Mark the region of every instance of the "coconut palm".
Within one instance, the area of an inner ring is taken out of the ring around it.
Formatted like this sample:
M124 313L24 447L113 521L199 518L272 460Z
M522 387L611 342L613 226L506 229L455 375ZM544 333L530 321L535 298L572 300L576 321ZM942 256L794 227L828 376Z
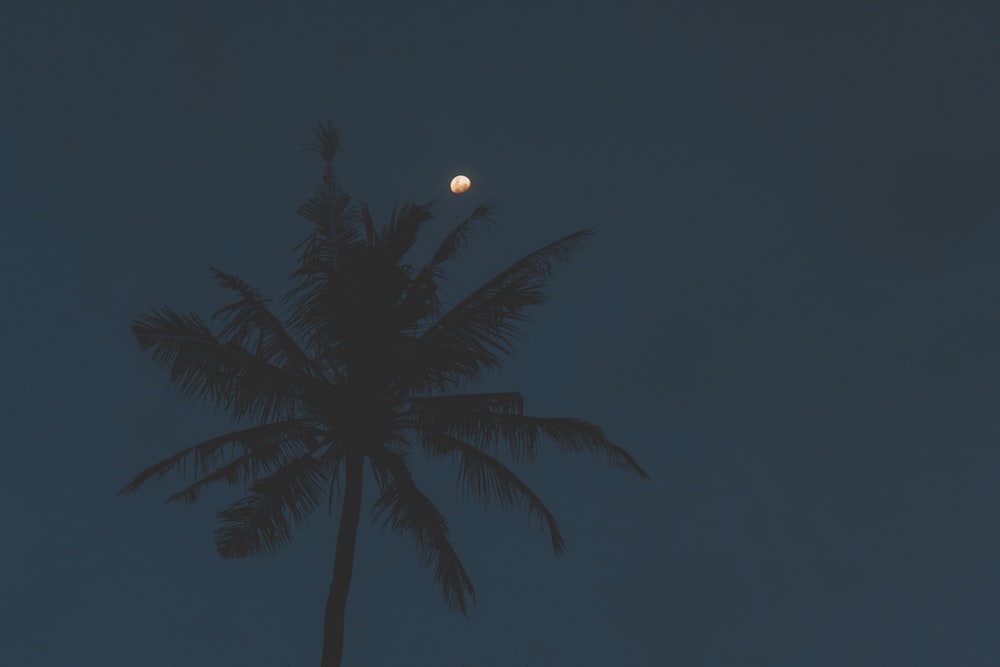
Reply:
M169 472L193 473L185 487L166 500L192 503L209 484L245 485L250 494L217 513L216 549L224 559L271 553L290 541L295 528L325 501L339 500L340 517L332 577L325 611L322 667L339 667L343 651L345 606L351 581L366 461L378 494L371 509L372 519L412 537L423 564L431 569L449 607L465 614L475 600L473 585L450 542L447 521L412 477L408 457L415 452L456 461L460 487L477 500L524 507L548 531L555 554L565 546L556 520L536 494L496 456L502 450L514 461L534 461L540 442L551 441L559 450L604 456L610 465L648 476L626 451L611 443L597 425L575 418L544 418L525 415L521 393L467 393L468 386L498 365L520 336L526 308L546 301L544 287L555 263L566 259L592 231L578 231L532 252L446 310L437 296L445 265L464 246L478 226L491 224L491 207L482 205L448 234L429 262L417 269L403 260L431 215L429 205L403 204L378 231L366 206L355 207L336 184L332 163L338 144L338 132L329 124L318 127L316 147L327 166L320 186L298 212L315 225L301 249L292 289L283 300L289 313L284 323L269 306L269 301L237 276L211 269L220 286L237 293L234 302L216 311L211 322L167 308L150 311L132 324L136 339L168 373L183 398L208 401L226 409L243 428L189 447L139 473L123 490L126 494Z

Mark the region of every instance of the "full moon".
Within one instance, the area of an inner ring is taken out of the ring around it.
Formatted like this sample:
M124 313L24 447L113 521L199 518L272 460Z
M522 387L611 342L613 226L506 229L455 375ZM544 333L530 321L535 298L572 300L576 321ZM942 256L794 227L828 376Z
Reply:
M463 175L457 175L451 181L450 186L451 192L458 194L463 193L470 189L471 185L471 182L469 178Z

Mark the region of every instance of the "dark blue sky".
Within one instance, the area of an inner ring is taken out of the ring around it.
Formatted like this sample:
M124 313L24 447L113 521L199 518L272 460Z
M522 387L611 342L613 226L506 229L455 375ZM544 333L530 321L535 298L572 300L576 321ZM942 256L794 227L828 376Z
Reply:
M991 2L783 3L630 0L619 3L50 2L35 0L0 10L0 281L5 295L0 478L5 519L0 592L0 664L24 666L317 665L322 613L331 571L335 520L318 513L291 547L270 558L224 562L212 548L213 513L240 493L219 491L192 508L161 503L181 482L172 478L128 498L114 495L138 470L182 447L231 429L224 416L184 404L129 332L133 317L163 304L207 314L227 298L210 279L209 265L239 274L274 298L281 296L308 223L292 214L321 176L320 160L302 151L316 122L329 119L341 128L340 183L384 221L395 202L437 200L424 251L483 199L498 201L498 224L455 265L455 297L537 246L585 226L599 234L560 271L517 356L481 389L523 391L530 414L594 419L651 473L647 483L582 459L549 456L521 471L559 518L568 544L560 559L525 515L458 503L447 468L417 467L428 491L451 519L454 541L477 588L478 605L467 619L449 612L406 541L363 524L349 606L345 667L668 666L858 667L1000 664L1000 300L1000 199L1000 5ZM461 171L472 177L474 189L459 198L447 193L448 178Z

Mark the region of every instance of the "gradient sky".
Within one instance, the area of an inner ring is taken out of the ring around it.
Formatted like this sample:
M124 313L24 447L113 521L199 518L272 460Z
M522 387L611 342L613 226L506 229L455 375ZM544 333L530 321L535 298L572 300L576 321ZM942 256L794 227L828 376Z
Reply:
M620 2L70 2L31 0L0 9L0 285L4 285L0 488L5 519L0 581L0 664L29 667L91 665L132 667L317 665L336 520L319 512L285 551L262 560L224 561L213 551L213 515L240 491L213 493L197 506L163 505L182 480L170 477L127 498L115 494L138 470L183 447L232 429L225 415L183 403L130 333L131 319L162 304L207 315L228 297L210 279L209 266L236 273L278 298L309 223L293 214L322 175L320 159L302 151L316 122L329 119L343 130L338 172L343 187L385 221L395 202L437 201L421 250L427 251L479 201L496 199L499 223L455 264L452 296L463 294L530 250L579 228L596 225L599 235L559 271L519 353L480 389L523 391L528 413L596 420L652 474L646 483L583 458L548 456L521 471L561 521L568 552L558 559L527 515L457 502L447 467L417 467L426 489L451 519L454 541L477 588L478 604L468 619L449 611L406 540L363 523L348 611L345 667L468 667L989 666L1000 664L1000 352L1000 198L1000 5L994 2L800 3L627 0ZM461 171L474 187L459 198L447 192L448 179Z

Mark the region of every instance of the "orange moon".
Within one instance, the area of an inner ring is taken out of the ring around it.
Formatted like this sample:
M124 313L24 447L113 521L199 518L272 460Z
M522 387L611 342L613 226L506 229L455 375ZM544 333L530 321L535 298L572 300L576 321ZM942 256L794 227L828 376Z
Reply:
M471 185L471 182L469 178L463 175L456 175L451 181L450 186L451 192L458 194L463 193L470 189Z

